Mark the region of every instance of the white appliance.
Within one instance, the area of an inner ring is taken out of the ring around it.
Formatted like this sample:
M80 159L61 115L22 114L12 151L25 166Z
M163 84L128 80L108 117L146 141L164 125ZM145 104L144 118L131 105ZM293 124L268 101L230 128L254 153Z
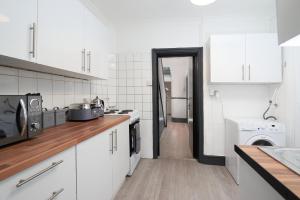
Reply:
M141 148L141 144L140 127L140 116L138 111L136 110L120 110L122 111L116 110L112 110L104 113L106 115L129 115L130 119L129 118L130 123L129 130L129 138L130 144L129 148L130 156L129 163L130 161L130 166L128 174L128 176L132 176L132 175L138 164L141 158L141 151L140 153Z
M229 171L233 177L237 184L239 184L239 158L234 149L234 145L247 145L270 146L285 146L286 142L285 128L284 124L278 122L272 121L268 121L260 119L226 119L225 122L226 127L225 146L226 167Z

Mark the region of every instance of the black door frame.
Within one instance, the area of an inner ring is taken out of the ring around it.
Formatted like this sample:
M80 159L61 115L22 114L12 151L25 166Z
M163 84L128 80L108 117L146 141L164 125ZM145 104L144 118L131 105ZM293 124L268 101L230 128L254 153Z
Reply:
M159 89L158 70L158 59L164 57L193 57L193 116L193 154L194 158L198 160L201 163L215 165L225 165L225 160L224 156L208 156L204 155L204 123L203 100L203 47L192 47L190 48L172 48L152 49L152 75L153 113L153 158L156 159L159 157L160 150L159 123L159 110L158 93Z

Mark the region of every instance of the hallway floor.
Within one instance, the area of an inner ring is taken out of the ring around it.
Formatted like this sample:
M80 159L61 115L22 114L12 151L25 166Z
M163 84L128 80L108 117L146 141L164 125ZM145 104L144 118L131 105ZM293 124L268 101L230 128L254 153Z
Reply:
M189 149L188 140L188 129L187 124L169 122L161 138L161 157L155 160L151 159L142 159L140 163L132 177L128 177L119 192L116 196L115 200L214 200L218 199L225 200L239 200L238 187L233 180L225 167L219 166L212 166L200 164L196 160L192 159L192 154Z

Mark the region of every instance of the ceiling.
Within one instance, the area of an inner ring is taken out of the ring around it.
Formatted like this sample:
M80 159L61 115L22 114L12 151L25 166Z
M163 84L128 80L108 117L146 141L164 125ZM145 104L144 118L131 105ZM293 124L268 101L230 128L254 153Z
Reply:
M108 20L114 21L118 20L147 19L170 18L198 18L204 15L224 15L234 13L263 13L275 10L275 0L218 0L213 4L203 7L196 6L190 3L190 0L90 0Z

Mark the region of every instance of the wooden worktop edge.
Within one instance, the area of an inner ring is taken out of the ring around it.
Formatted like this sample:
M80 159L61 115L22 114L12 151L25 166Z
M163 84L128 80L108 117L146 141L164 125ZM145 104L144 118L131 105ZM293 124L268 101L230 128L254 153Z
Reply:
M129 119L129 116L123 115L125 116L120 116L116 119L113 119L115 123L106 124L102 127L96 130L91 130L89 134L87 134L81 135L75 138L73 138L59 145L50 148L36 155L31 157L12 165L0 170L0 181L2 181L12 176L33 166L41 162L62 152L88 139L96 135L100 134L109 129ZM47 132L42 134L42 136L46 136ZM78 122L81 123L83 122Z
M247 163L266 181L280 194L283 198L291 200L299 200L298 196L294 193L287 187L281 182L276 178L267 170L258 163L249 155L240 148L239 146L235 145L234 148L236 153Z

